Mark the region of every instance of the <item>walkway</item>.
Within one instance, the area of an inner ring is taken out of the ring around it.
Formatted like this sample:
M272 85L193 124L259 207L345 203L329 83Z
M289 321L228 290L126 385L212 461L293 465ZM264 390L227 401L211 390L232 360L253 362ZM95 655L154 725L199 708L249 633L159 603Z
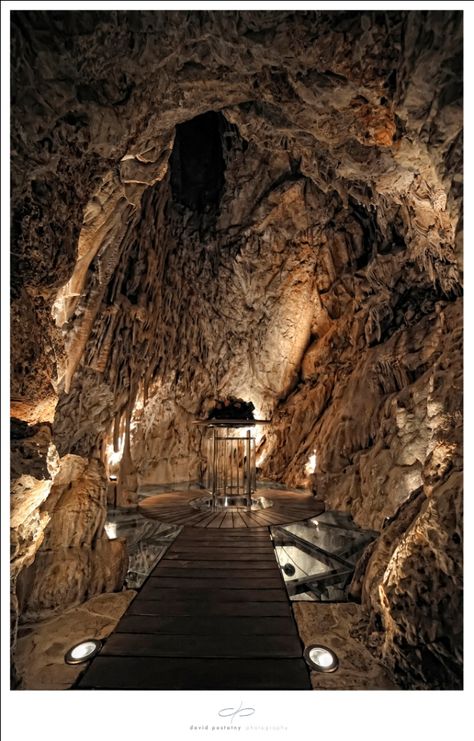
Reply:
M259 528L299 521L317 516L324 511L324 504L306 491L293 491L282 489L258 488L257 495L271 501L273 506L260 510L248 511L205 512L196 510L192 505L193 500L201 497L207 492L197 489L186 491L170 491L147 497L140 502L139 511L146 517L177 525L191 526L196 528L217 529Z
M78 689L222 690L226 689L273 690L311 690L308 668L302 657L303 651L282 577L276 561L268 529L256 525L224 528L185 527L150 575L99 655L93 660L78 684Z

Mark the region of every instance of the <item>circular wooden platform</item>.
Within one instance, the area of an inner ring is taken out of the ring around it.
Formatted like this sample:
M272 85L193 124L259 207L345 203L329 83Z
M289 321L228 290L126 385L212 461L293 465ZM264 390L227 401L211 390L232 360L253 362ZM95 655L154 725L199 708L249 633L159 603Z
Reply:
M170 491L150 496L142 500L138 506L140 513L145 517L176 525L180 525L200 528L221 529L259 528L290 523L315 517L324 511L324 504L308 493L266 488L258 488L257 494L273 501L273 506L262 510L247 512L243 511L225 512L206 512L198 511L190 505L190 501L203 495L203 490L177 491Z

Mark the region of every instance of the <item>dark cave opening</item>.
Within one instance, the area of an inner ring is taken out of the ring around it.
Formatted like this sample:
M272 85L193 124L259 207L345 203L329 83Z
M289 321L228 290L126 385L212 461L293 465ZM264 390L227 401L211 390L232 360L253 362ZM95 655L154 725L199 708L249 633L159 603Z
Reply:
M171 182L172 193L174 201L199 213L203 213L208 210L214 210L218 207L225 179L224 174L225 166L222 149L221 131L223 115L212 110L176 126L176 134L173 151L170 160Z

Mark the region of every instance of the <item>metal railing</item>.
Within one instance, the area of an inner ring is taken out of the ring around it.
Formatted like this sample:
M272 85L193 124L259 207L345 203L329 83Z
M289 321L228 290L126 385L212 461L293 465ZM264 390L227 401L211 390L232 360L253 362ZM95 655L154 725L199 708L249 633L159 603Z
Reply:
M256 489L255 438L248 428L244 438L235 434L238 428L226 427L212 427L207 440L207 487L212 495L214 505L223 507L241 503L248 507L252 505L252 496Z

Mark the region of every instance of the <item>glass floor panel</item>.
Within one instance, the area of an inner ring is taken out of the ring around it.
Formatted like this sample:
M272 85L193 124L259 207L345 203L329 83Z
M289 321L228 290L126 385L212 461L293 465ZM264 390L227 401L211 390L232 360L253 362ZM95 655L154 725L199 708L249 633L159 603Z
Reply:
M376 532L362 530L355 525L349 515L338 512L326 512L315 518L282 526L275 526L270 528L277 558L291 600L339 602L348 600L348 590L357 562L366 546L377 536Z
M143 517L135 511L125 511L117 509L109 509L105 526L106 533L110 539L121 538L126 538L129 564L125 582L125 586L130 589L135 589L141 587L147 577L158 562L163 556L170 545L181 531L181 527L149 520Z

